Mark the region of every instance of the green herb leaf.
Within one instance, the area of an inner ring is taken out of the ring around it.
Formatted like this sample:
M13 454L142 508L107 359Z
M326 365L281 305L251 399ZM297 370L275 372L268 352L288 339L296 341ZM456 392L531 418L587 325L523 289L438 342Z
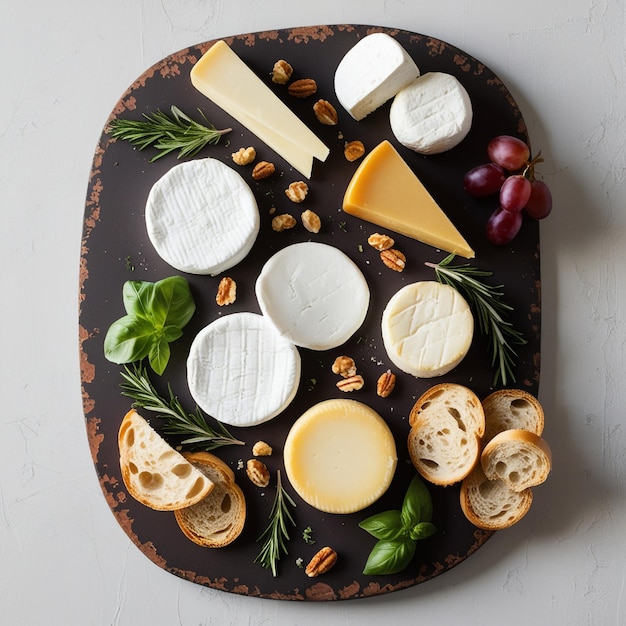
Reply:
M380 575L397 573L405 569L414 557L416 546L416 542L410 539L402 540L379 540L370 553L366 562L363 572L366 575Z
M113 138L125 140L142 150L152 145L159 151L151 160L152 162L174 151L179 150L178 158L194 156L208 144L217 144L222 136L232 129L218 130L210 123L199 109L204 123L198 123L175 106L171 106L171 117L159 110L151 115L143 114L143 120L114 119L109 123L108 132Z
M359 523L359 527L366 531L371 535L380 540L394 540L403 536L404 532L404 528L401 517L400 511L394 510L391 510L376 514L366 519Z
M430 522L419 522L411 529L409 535L411 539L415 541L424 539L436 533L437 531L436 527Z
M182 328L189 322L195 311L195 305L187 280L179 276L172 276L154 283L134 280L125 282L122 291L123 302L127 315L114 322L108 329L104 342L104 350L106 358L114 363L123 364L141 361L147 356L153 370L160 375L164 372L170 357L170 343L182 337Z
M405 496L402 507L402 518L403 526L408 529L420 522L429 522L432 518L432 503L430 495L424 483L417 474L411 482Z
M244 445L243 441L236 438L216 419L217 429L210 428L202 412L197 406L194 413L186 413L180 402L169 387L169 400L162 398L152 384L147 374L146 369L137 363L133 363L131 368L125 366L122 376L124 381L121 385L123 395L134 399L133 406L155 412L160 417L166 420L165 433L187 437L180 443L207 450L212 450L222 446L231 445Z

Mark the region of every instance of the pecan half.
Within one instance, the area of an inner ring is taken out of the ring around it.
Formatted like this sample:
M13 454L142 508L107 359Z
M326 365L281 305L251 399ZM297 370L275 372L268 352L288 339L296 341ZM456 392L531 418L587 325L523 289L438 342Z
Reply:
M303 181L297 181L291 183L285 191L286 196L293 202L298 203L303 202L306 197L309 189L307 184Z
M326 545L314 555L305 569L306 576L315 577L323 574L329 571L336 563L338 556L336 551Z
M314 233L318 233L321 228L321 221L318 215L314 212L310 210L306 210L301 214L301 218L303 225L307 231Z
M317 85L315 79L306 78L297 80L290 84L288 88L288 93L292 96L299 98L306 98L314 95L317 91Z
M387 250L383 250L380 254L381 259L386 266L391 269L397 272L402 272L406 265L406 258L404 254L398 250L394 249L389 249Z
M252 172L252 177L256 180L260 180L268 177L275 173L275 167L272 163L265 161L261 161L256 164Z
M360 375L355 375L343 379L336 383L338 389L344 392L351 392L356 390L360 390L364 385L364 378Z
M236 283L231 277L223 277L219 282L216 298L216 302L220 307L234 303L236 299Z
M392 248L395 242L390 236L383 234L378 233L374 233L368 237L368 244L374 248L379 251L383 251Z
M364 145L361 141L357 140L346 143L344 149L344 155L347 160L351 162L355 161L362 157L365 153L365 149Z
M253 484L259 487L266 487L269 485L270 477L270 472L265 464L257 459L248 459L246 466L246 473Z
M281 214L273 217L271 224L273 230L277 232L281 232L285 230L293 228L296 224L296 220L292 215L288 214Z
M389 370L388 370L380 376L377 382L377 395L384 398L388 397L394 389L396 381L396 375Z
M274 64L271 76L274 83L279 84L286 84L290 79L293 73L293 69L291 65L285 60L281 59Z
M334 106L326 100L320 98L313 106L314 112L319 122L325 125L336 125L338 122L338 115Z

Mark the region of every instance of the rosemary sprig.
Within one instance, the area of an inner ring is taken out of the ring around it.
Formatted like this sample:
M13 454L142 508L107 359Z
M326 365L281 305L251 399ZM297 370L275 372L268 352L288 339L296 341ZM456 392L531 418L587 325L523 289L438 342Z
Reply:
M146 368L134 362L131 369L127 365L121 374L125 382L121 383L122 395L129 397L134 400L133 406L156 412L158 416L166 419L167 423L163 430L169 434L186 436L181 445L200 447L208 451L227 445L244 445L244 442L237 439L226 429L222 423L216 420L217 430L212 429L208 424L202 412L197 405L194 413L187 413L168 385L169 400L162 398L152 384L147 374Z
M109 123L108 132L113 138L125 140L142 150L152 144L159 152L150 160L153 162L175 150L179 150L178 158L195 155L208 144L217 144L222 136L233 129L218 130L208 121L202 112L198 109L205 123L203 124L197 122L184 113L177 106L171 106L172 118L160 111L150 114L143 114L143 120L114 119Z
M271 569L273 576L277 577L277 561L281 559L281 554L288 554L286 543L290 538L287 522L294 526L296 525L292 515L289 509L289 505L296 507L295 502L282 486L280 470L277 470L277 484L275 497L269 517L270 521L266 528L256 541L264 541L260 552L253 562L260 563L264 568Z
M450 254L438 264L426 263L427 266L434 269L439 282L447 284L461 292L468 299L469 303L474 309L477 316L480 330L483 334L491 337L492 366L495 370L493 384L506 386L509 381L515 382L514 367L517 354L512 345L524 345L526 341L521 333L512 327L512 323L504 319L506 314L514 309L502 300L502 285L494 287L489 285L482 281L483 277L490 276L492 272L482 271L468 264L451 266L455 254Z

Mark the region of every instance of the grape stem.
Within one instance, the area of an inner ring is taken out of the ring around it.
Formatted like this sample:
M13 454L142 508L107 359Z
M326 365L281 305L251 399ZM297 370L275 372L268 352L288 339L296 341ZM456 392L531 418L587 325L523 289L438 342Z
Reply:
M522 175L532 182L536 181L535 180L535 166L545 161L541 155L541 150L539 152L526 166L522 171Z

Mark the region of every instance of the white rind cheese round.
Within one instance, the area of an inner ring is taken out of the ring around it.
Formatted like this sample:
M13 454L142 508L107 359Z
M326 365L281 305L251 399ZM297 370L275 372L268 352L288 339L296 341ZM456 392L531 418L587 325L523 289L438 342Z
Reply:
M465 138L471 127L473 118L473 111L470 97L461 83L452 75L439 72L431 72L422 75L398 92L390 108L390 122L392 131L399 142L408 148L422 154L437 154L448 150L456 146Z
M361 120L390 99L400 90L419 75L419 69L403 47L392 37L384 33L374 33L363 38L348 51L337 67L334 80L335 92L338 100L354 119Z
M397 454L394 438L387 424L373 409L357 401L345 399L331 399L316 404L307 411L293 424L284 445L284 459L287 476L294 489L308 504L324 512L344 514L362 510L377 500L388 488L392 481L397 463Z
M279 251L266 262L256 282L255 290L262 313L271 321L281 336L299 346L314 350L325 350L334 348L344 343L355 333L364 321L369 306L370 292L366 280L357 265L339 249L326 244L315 242L304 242L291 245Z
M258 208L253 192L241 176L227 165L213 158L194 160L176 165L154 184L148 196L145 218L149 238L161 258L174 268L186 273L216 275L242 261L254 244L259 231L260 221Z
M293 344L280 336L266 319L256 313L243 312L226 315L217 319L200 331L193 341L187 361L187 377L190 392L196 403L209 415L226 424L243 427L256 425L271 419L283 411L293 399L298 389L301 368L300 355Z
M473 337L474 321L469 306L463 297L452 287L433 281L424 281L410 284L399 290L389 301L382 315L382 336L385 348L390 359L400 370L419 378L429 378L442 375L450 371L461 362L469 350Z

